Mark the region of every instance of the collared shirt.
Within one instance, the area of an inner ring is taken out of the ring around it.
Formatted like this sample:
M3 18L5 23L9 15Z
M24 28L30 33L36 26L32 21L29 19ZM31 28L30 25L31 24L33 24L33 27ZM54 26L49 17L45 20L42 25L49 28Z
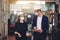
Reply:
M37 19L37 30L41 30L42 28L41 29L42 25L41 22L42 24L42 16L38 16Z

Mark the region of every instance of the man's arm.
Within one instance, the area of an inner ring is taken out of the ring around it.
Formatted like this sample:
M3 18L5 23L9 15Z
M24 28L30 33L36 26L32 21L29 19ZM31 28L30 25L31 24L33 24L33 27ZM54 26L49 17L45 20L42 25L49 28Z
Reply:
M33 19L32 24L32 30L36 25L36 20L35 22L36 18L36 15Z
M48 31L49 27L49 22L48 17L46 17L45 22L45 27L44 31Z

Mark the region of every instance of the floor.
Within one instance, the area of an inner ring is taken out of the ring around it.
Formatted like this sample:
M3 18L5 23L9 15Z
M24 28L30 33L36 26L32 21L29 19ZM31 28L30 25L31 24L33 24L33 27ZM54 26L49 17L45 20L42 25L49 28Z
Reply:
M6 40L15 40L15 36L8 36ZM48 40L48 35L47 38L46 40Z
M15 40L15 36L8 36L6 40Z

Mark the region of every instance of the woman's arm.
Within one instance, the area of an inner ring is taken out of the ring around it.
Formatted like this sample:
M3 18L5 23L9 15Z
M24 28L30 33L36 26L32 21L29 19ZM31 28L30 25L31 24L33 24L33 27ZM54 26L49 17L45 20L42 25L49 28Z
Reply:
M17 32L17 23L15 23L14 32Z
M17 23L15 23L14 34L17 34L19 36L17 37L22 37L20 33L18 32L17 27Z

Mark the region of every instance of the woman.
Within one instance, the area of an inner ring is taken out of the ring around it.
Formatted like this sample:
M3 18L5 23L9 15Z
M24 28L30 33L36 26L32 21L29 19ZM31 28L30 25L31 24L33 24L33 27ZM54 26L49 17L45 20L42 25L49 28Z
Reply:
M24 16L24 15L21 11L20 14L19 13L18 18L15 24L15 32L14 32L16 35L16 40L26 40L27 36L26 38L27 26L27 22L23 19L25 19Z

